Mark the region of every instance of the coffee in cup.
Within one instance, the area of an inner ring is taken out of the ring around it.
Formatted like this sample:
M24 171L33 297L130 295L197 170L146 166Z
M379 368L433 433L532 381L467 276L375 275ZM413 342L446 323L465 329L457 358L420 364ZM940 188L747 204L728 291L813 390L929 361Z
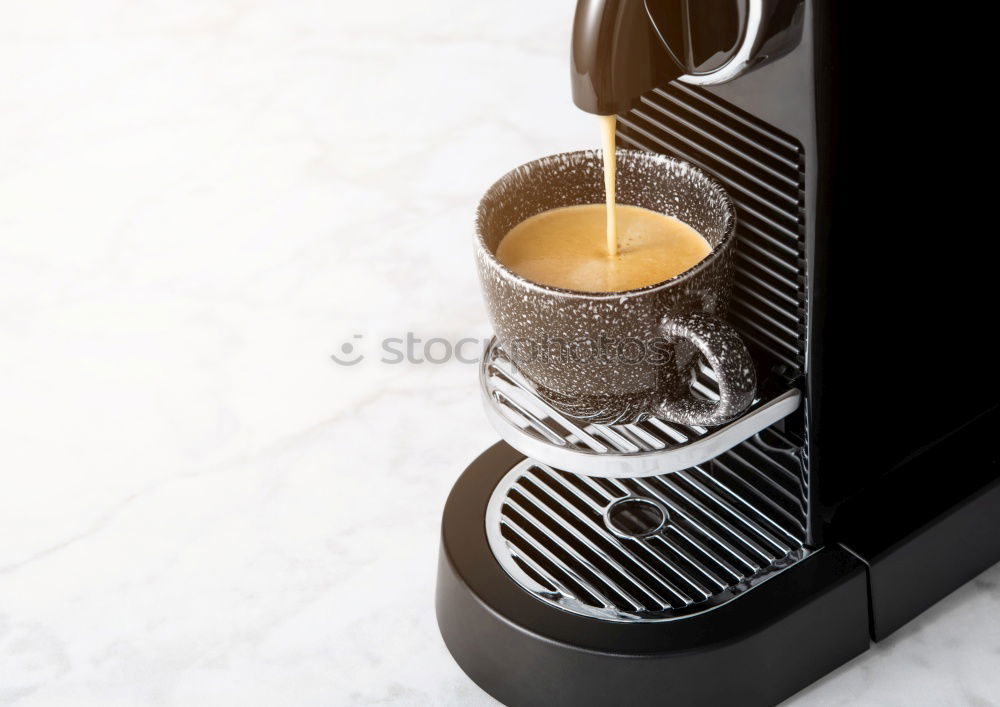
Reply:
M602 204L588 204L557 208L542 212L516 225L500 242L496 252L497 259L516 274L539 284L583 292L611 292L632 290L667 280L693 267L711 252L711 246L698 232L678 219L642 207L619 204L615 205L617 251L613 255L608 252L606 232L606 206Z
M685 162L653 153L617 150L617 216L647 224L662 217L681 243L697 244L700 237L710 250L706 253L692 245L688 268L674 261L672 275L664 263L627 266L618 274L575 272L566 263L590 259L585 248L560 247L558 234L535 233L549 244L521 242L516 229L530 232L533 218L578 219L597 241L604 232L603 160L600 152L582 151L549 156L521 166L501 178L483 196L477 214L476 257L483 293L498 342L513 363L550 404L573 416L607 424L631 423L652 416L687 425L718 425L738 415L752 403L757 384L752 361L740 336L723 319L731 288L736 218L734 206L720 185L703 172ZM710 400L693 393L690 386L701 356L705 358L719 382L719 400ZM554 259L513 256L537 255L547 247L553 247ZM618 236L628 253L627 230L620 221ZM519 266L534 261L530 272ZM502 247L506 235L515 237Z

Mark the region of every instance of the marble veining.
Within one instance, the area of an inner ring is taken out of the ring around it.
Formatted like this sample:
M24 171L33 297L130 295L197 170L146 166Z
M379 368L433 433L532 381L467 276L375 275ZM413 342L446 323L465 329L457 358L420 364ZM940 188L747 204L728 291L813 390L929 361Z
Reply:
M368 2L243 0L147 2L6 2L0 34L0 369L0 706L373 705L459 707L494 705L453 663L438 634L432 608L440 514L453 479L496 438L480 411L474 364L381 363L381 341L387 337L481 338L490 334L469 252L474 208L483 191L508 169L546 154L598 146L597 125L570 101L567 60L572 3L440 1ZM1000 566L984 573L883 643L789 701L794 706L1000 705ZM339 367L329 357L348 342L364 360Z

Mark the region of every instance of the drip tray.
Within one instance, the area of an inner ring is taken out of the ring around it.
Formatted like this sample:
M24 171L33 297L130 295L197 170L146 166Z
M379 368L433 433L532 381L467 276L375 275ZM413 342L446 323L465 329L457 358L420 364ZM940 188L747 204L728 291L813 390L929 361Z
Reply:
M671 620L706 611L728 601L805 557L808 552L794 532L774 521L701 468L695 468L669 475L630 480L596 479L560 472L526 459L504 476L490 498L485 519L489 546L502 567L522 588L547 603L582 616L622 622Z
M646 479L605 479L570 475L530 461L501 441L475 459L457 479L444 509L435 603L438 623L447 649L472 680L504 704L547 707L623 704L719 705L772 706L870 647L866 565L837 544L803 550L801 526L721 469L710 466ZM760 471L777 481L785 473L761 457L775 440L773 430L763 434L768 447L749 439L727 455L760 461ZM777 452L776 466L787 461Z
M612 478L639 478L675 472L709 461L794 412L800 406L801 396L799 389L791 388L758 397L746 413L732 422L716 427L685 426L652 418L636 424L602 425L564 415L540 398L529 381L520 374L493 338L487 346L480 364L480 385L487 417L500 436L510 445L530 458L547 465L585 475ZM717 384L711 369L703 363L693 386L695 392L709 399L718 399Z

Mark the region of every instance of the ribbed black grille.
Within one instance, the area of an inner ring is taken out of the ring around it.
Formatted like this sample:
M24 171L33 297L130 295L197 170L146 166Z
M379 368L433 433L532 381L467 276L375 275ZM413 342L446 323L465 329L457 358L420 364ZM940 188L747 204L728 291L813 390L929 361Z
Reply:
M690 162L712 174L726 187L737 206L739 226L736 271L729 319L756 350L777 364L783 364L790 378L800 374L804 367L805 334L804 155L801 146L792 138L700 89L673 84L645 95L637 108L619 119L619 144L672 155Z

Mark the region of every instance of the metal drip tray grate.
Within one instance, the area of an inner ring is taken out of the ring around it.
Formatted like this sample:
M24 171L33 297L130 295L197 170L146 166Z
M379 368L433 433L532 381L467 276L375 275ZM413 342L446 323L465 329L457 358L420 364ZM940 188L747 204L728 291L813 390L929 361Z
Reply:
M794 528L771 519L753 500L746 498L700 467L667 475L638 479L597 479L557 471L529 459L517 465L503 478L491 497L486 516L486 530L492 552L508 574L535 597L573 613L613 621L666 621L709 610L754 587L808 554Z
M746 413L735 421L713 428L684 426L652 418L637 424L619 425L602 425L568 417L544 402L506 356L494 338L486 348L480 366L480 386L488 419L503 439L528 457L557 468L570 469L575 473L603 477L630 478L652 476L682 470L710 460L794 412L800 404L801 394L797 389L785 389L773 394L762 394ZM696 391L710 399L719 399L713 372L704 364L694 386Z

